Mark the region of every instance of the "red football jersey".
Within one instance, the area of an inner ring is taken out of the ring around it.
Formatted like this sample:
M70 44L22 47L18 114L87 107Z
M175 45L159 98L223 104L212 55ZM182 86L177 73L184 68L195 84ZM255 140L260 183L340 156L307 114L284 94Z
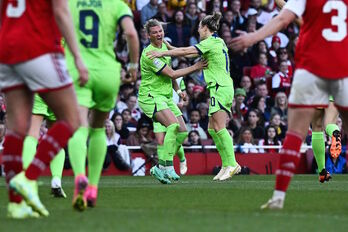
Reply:
M53 14L52 4L50 0L3 0L1 9L0 42L0 62L7 64L14 64L32 59L41 55L48 53L63 53L63 49L61 46L61 36Z
M300 31L299 40L296 49L295 59L297 68L305 69L314 74L320 77L328 79L341 79L348 76L348 37L347 28L348 0L335 1L321 0L307 0L303 18L304 23Z

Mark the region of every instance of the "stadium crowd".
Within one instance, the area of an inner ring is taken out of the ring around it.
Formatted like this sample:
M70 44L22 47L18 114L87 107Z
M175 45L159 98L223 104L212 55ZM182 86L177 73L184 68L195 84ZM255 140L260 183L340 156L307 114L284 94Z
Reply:
M231 118L226 121L227 128L234 140L235 145L243 145L243 148L239 147L237 151L243 153L279 152L277 149L257 149L253 145L281 145L287 130L287 103L293 75L295 46L298 38L299 28L294 22L282 31L238 53L229 52L230 73L234 83L235 95ZM140 52L150 43L143 25L148 19L155 18L164 23L165 39L175 47L190 46L199 43L198 27L199 21L206 15L218 11L222 13L223 17L218 34L228 46L232 38L246 32L252 32L258 29L279 13L273 0L139 0L125 0L132 10L140 41ZM115 108L110 113L110 119L120 140L116 143L132 146L137 146L143 143L155 142L152 121L143 114L138 106L137 96L141 80L140 71L136 82L130 82L127 72L127 65L129 61L129 53L125 37L119 30L115 44L115 51L117 59L122 63L121 79L122 83ZM212 145L213 141L207 132L208 120L209 93L206 88L202 72L198 72L181 79L180 86L188 94L188 101L183 101L174 96L182 112L189 132L188 138L184 145ZM195 60L182 57L173 59L172 65L173 69L184 68L193 64ZM2 125L6 117L6 109L2 96L0 102L0 120ZM346 145L347 137L343 131L342 145ZM0 139L2 144L4 126L2 126ZM310 135L306 142L310 144Z

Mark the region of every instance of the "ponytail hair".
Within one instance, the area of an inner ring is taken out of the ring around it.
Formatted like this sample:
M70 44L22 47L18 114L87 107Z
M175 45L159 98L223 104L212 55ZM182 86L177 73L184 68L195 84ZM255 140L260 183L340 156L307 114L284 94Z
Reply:
M203 26L207 26L210 31L213 32L217 32L219 28L220 24L220 20L222 16L220 12L214 12L213 15L208 15L203 18L201 22L202 27Z

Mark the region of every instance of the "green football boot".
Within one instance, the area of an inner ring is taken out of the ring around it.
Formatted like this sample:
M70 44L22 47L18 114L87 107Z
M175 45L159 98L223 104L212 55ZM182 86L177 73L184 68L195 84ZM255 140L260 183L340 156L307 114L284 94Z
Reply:
M164 170L161 169L156 166L153 166L150 170L150 174L153 176L163 184L171 184L171 181L170 180L166 178Z
M41 215L46 217L49 216L49 213L45 207L41 202L39 198L38 191L37 181L30 180L26 178L24 171L22 171L22 172L18 174L13 178L11 180L9 184L10 188L16 192L21 195L26 202L28 206L30 206L33 210L37 212Z
M26 204L25 201L20 202L22 203L18 203L10 202L8 203L7 212L7 216L8 218L17 219L36 218L39 218L40 216L37 212L33 211L31 207Z

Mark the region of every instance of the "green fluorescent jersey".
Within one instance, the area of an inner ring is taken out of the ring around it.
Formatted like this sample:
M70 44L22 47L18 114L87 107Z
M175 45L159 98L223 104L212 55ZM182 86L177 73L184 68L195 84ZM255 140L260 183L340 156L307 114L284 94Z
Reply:
M214 86L217 84L221 86L233 86L232 78L230 76L230 66L229 62L228 49L226 45L222 39L213 34L213 35L203 40L198 44L194 45L200 54L204 59L208 60L208 68L203 70L204 78L209 88Z
M132 17L132 13L128 6L121 0L69 0L69 6L73 19L74 26L78 42L82 57L87 67L91 69L115 70L115 66L119 65L115 58L114 47L114 42L117 28L122 18L128 16ZM74 67L74 61L72 56L68 49L66 49L67 62L69 69Z
M151 44L144 49L142 53L140 61L141 71L141 83L139 91L139 99L149 96L149 94L152 96L157 96L161 95L170 98L172 97L172 80L167 76L160 73L167 65L171 67L171 57L166 57L156 58L152 60L146 56L147 52L155 50L162 51L166 51L168 50L165 44L163 43L161 48L156 48Z

